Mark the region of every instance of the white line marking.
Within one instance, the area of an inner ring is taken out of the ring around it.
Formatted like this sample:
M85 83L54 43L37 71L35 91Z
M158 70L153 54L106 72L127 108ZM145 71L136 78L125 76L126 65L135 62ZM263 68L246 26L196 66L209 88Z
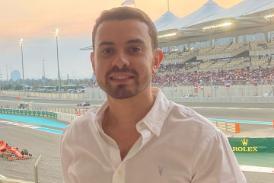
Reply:
M268 167L251 166L246 165L240 165L241 170L243 171L250 172L265 173L269 173L274 174L274 168Z
M18 126L26 128L37 129L38 127L31 125L19 123L13 122L8 121L0 120L0 123L2 123L14 126Z
M2 123L10 125L11 126L5 126L7 127L3 126L5 127L0 127L0 129L3 128L9 128L13 126L17 126L25 128L28 128L41 131L41 130L38 129L42 127L36 126L35 126L27 124L13 122L0 120L0 123ZM49 133L52 134L56 134L54 133ZM53 128L52 130L54 130Z
M1 175L0 176L0 180L3 179L7 179L5 176Z
M240 107L242 108L238 107L191 107L189 108L198 109L210 109L225 110L223 109L232 110L269 110L274 111L274 108L246 108Z

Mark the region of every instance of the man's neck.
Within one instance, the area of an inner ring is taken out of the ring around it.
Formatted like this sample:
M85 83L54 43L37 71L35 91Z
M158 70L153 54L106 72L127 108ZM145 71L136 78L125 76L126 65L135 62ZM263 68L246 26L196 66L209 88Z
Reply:
M127 128L135 126L137 122L141 120L149 111L153 105L155 98L152 91L152 88L149 87L137 95L133 97L126 99L121 100L108 97L108 109L106 114L110 120L108 125L112 126L113 125L117 127L122 127Z

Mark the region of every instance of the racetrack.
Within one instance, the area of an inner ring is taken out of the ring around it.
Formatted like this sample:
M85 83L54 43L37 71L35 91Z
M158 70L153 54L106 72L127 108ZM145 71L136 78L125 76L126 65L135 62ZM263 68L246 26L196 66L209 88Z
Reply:
M62 178L60 161L59 144L61 136L35 130L27 128L15 126L10 126L4 125L0 123L0 139L7 141L9 145L16 146L20 149L26 148L33 155L33 159L27 160L7 161L0 158L0 174L1 174L7 177L24 180L34 181L34 166L35 160L41 153L42 157L39 166L39 177L41 183L62 183Z
M60 162L59 145L61 136L26 128L15 126L11 126L6 124L0 123L0 138L8 142L12 145L28 149L33 155L33 159L29 160L10 162L0 159L0 173L8 177L32 181L34 176L33 166L36 158L41 154L42 158L39 165L39 177L41 183L62 183L62 178ZM256 109L256 106L252 106L253 109L246 109L233 106L221 106L217 107L208 106L198 107L193 106L195 110L208 117L222 118L235 119L256 120L271 121L274 117L274 113L272 108ZM238 135L245 136L251 136L257 134L257 136L270 136L274 134L274 130L271 126L259 125L247 125L242 126L242 132ZM245 173L249 183L271 183L274 179L274 174L246 172Z

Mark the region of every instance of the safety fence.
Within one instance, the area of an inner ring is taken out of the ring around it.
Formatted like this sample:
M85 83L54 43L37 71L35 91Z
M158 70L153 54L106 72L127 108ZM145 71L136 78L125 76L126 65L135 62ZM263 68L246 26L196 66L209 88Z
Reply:
M77 119L79 116L75 115L76 114L61 113L57 112L56 115L57 113L57 120L66 122L70 123Z
M235 98L235 101L242 102L268 103L274 101L274 85L269 84L255 85L251 84L241 85L228 85L224 86L220 85L202 85L196 86L189 85L187 86L161 87L162 90L169 99L177 101L187 101L200 102L205 100L207 102L212 100L216 101L229 102ZM17 98L17 100L21 100L27 98L37 99L58 100L65 100L88 101L92 101L96 103L102 103L106 98L105 93L98 87L91 88L87 88L85 93L73 94L75 93L41 93L37 92L17 91L6 91L0 90L0 96L12 96Z
M81 115L85 113L90 107L94 107L92 106L69 106L69 105L62 107L64 106L59 106L54 104L50 104L50 103L46 105L44 104L42 105L38 103L23 103L26 104L22 107L18 102L8 102L4 104L0 104L0 109L9 109L20 110L24 112L25 114L25 111L42 111L55 112L64 113Z
M20 91L9 91L1 90L0 93L1 96L15 96L18 98L16 99L27 98L37 98L44 99L55 100L59 99L60 100L84 100L86 99L88 95L85 93L56 93L58 92L52 93L44 93L38 92Z

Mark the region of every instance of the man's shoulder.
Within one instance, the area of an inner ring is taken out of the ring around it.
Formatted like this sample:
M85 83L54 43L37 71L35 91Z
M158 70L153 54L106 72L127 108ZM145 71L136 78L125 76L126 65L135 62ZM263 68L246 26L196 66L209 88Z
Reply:
M63 139L66 138L76 138L82 136L86 135L84 134L89 134L92 130L94 128L94 124L96 119L96 110L92 109L88 111L83 115L79 117L75 120L69 124L69 125L65 130L63 137Z
M180 127L185 131L195 132L200 132L208 134L213 133L215 134L216 132L218 133L219 131L211 121L204 116L196 112L196 111L189 107L187 107L181 104L175 103L173 101L173 106L168 119L168 123L171 124L175 122L176 122L176 127L180 128Z

